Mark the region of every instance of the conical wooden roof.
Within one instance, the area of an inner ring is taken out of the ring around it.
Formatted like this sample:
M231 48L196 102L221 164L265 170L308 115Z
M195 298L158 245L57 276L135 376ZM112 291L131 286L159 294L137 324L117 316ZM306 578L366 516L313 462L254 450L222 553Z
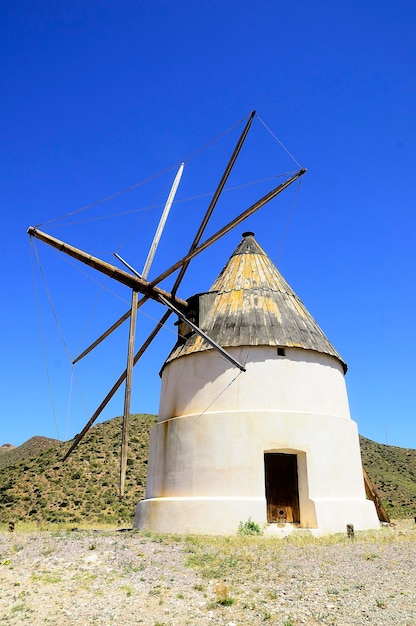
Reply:
M199 316L196 320L197 325L212 339L224 348L235 346L262 346L295 347L335 356L340 362L346 372L347 366L291 287L287 283L264 251L255 240L253 233L243 233L243 239L208 292L199 296ZM169 356L167 362L192 353L212 349L210 345L194 331L186 340L179 340Z

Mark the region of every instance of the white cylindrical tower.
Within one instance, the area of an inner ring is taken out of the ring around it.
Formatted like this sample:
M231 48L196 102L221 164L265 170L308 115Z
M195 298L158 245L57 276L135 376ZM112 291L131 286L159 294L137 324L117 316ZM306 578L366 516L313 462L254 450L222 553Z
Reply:
M146 498L137 507L134 526L163 532L225 534L236 532L239 523L251 519L272 529L308 528L317 533L345 531L346 525L352 523L357 530L379 527L374 505L365 495L357 427L350 417L344 376L346 365L299 299L255 240L252 233L244 233L242 241L209 291L189 299L194 322L211 338L246 366L244 374L235 368L189 327L180 323L178 341L162 368L162 387L158 422L152 430L149 456Z

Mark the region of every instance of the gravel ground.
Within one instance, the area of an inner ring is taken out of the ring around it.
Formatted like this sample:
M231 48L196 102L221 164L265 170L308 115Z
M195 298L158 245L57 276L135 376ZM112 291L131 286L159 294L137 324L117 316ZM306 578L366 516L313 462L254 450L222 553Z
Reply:
M142 624L146 626L273 624L284 626L335 624L340 626L385 625L416 626L416 525L403 522L392 528L385 528L375 533L357 533L355 539L336 537L316 540L308 537L286 540L261 537L206 538L200 537L166 537L129 531L87 530L21 532L0 532L0 624L118 625Z

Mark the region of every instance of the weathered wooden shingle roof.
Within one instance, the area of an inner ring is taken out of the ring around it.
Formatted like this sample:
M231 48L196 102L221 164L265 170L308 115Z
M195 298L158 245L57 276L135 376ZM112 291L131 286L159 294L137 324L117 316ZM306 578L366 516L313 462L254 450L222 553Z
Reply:
M331 355L340 361L346 372L347 366L293 290L284 279L267 255L255 240L253 233L243 233L243 239L212 286L208 293L199 295L199 318L195 321L207 335L224 348L235 346L262 346L295 347ZM212 349L210 345L194 331L185 341L179 340L169 356L167 362L192 353Z

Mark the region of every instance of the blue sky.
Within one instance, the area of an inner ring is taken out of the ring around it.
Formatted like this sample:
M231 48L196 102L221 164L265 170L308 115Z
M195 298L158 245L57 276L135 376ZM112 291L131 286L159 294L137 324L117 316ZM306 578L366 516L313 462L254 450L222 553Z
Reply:
M278 137L307 172L298 194L296 185L195 260L178 294L183 297L208 289L247 229L252 231L349 365L347 383L352 417L365 437L394 445L416 448L415 351L415 206L414 159L416 140L415 115L415 4L409 1L283 2L118 1L3 3L0 10L1 96L1 131L2 285L1 330L2 334L0 443L20 444L35 434L69 439L82 427L125 366L128 325L124 326L76 368L81 394L71 374L67 353L73 356L129 308L130 292L71 262L38 241L33 251L25 230L38 223L47 232L113 263L115 250L141 270L178 162L186 161L185 171L150 278L185 254L242 127L233 125L255 108L272 133L256 118L246 145L210 225L207 236L277 183L270 178L298 168L274 137ZM133 412L158 412L159 369L176 339L172 323L162 331L134 371ZM163 312L158 305L149 305L138 315L138 345ZM65 219L53 221L159 173L151 182ZM119 391L101 418L108 419L123 412L123 393ZM232 129L206 150L196 152L226 130ZM51 313L46 284L59 325Z

